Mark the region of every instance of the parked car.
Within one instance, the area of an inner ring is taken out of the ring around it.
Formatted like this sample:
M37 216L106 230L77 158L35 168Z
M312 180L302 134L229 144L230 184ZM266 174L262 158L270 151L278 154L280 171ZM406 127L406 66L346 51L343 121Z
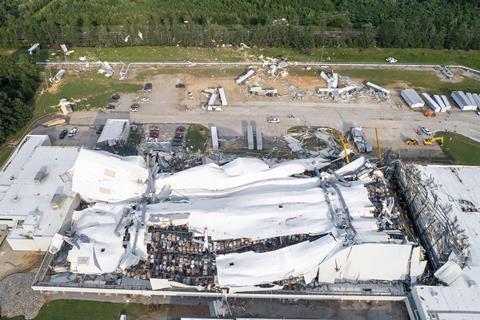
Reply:
M278 123L281 121L276 117L271 116L267 118L267 122L270 123Z
M431 136L429 135L433 135L433 133L427 128L422 126L421 128L420 126L421 131L425 134Z
M135 103L130 106L130 111L133 112L137 112L140 106L138 103Z
M102 130L103 132L104 125L102 125L98 127L96 131L96 134L101 134Z
M159 136L159 129L155 127L151 127L149 133L149 137L154 138L158 138Z
M59 135L59 139L64 139L67 134L68 134L68 130L67 129L63 129L60 133Z
M73 128L68 131L68 137L72 137L76 135L78 131L79 130L75 127Z
M109 103L106 108L109 109L115 109L116 108L115 104Z
M151 92L153 87L153 84L150 82L149 82L145 84L144 87L144 91L147 92Z
M185 128L186 127L180 126L176 128L176 132L185 132Z
M178 83L174 86L177 88L185 88L185 84L181 83Z
M114 101L116 101L120 99L120 95L116 93L113 95L112 95L111 99Z

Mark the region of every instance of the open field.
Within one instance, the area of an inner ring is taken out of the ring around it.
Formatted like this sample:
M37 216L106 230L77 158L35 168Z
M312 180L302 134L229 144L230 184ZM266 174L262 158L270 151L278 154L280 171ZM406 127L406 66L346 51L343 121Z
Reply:
M367 49L351 48L320 48L312 49L305 53L293 49L281 48L253 48L247 49L225 48L200 48L178 47L133 47L111 48L89 48L77 47L72 55L68 57L68 61L78 61L79 56L86 56L93 61L99 60L131 62L189 61L195 62L212 61L234 62L243 61L257 61L260 56L268 57L285 56L291 61L307 62L312 61L338 63L385 63L385 57L392 56L398 59L398 63L439 64L443 65L452 64L458 64L474 68L480 68L480 55L479 51L419 49L387 48L371 48ZM44 60L48 55L43 53L39 55L39 60ZM58 61L63 61L64 57L57 57ZM57 60L49 57L53 61Z
M132 82L125 82L109 79L92 71L79 74L69 72L59 84L43 90L37 95L36 104L36 115L47 114L58 110L57 106L61 98L80 100L76 105L76 110L83 110L93 108L105 107L110 97L115 93L135 92L141 88L140 84Z
M457 164L477 166L480 166L480 143L472 140L462 135L456 133L440 131L441 132L436 132L435 136L443 136L445 140L444 139L444 144L442 147L443 152Z

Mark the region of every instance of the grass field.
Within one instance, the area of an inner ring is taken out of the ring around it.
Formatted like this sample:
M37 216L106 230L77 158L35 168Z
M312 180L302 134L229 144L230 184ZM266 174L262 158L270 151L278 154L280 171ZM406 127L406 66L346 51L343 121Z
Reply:
M441 81L435 74L434 72L418 71L404 70L391 70L355 69L336 69L340 74L349 76L354 79L358 79L367 80L382 86L391 86L395 87L395 83L403 83L410 87L421 90L425 90L432 94L439 93L448 95L455 90L462 90L468 92L480 92L480 81L472 79L473 78L464 77L462 81L454 83Z
M190 68L178 67L163 67L154 69L138 71L135 77L136 80L141 81L145 81L152 78L156 75L163 74L171 74L186 73L194 76L201 77L208 77L212 78L221 77L232 77L232 79L245 71L245 68L220 68L194 67Z
M346 62L357 63L385 63L385 57L394 56L401 63L438 64L459 64L475 68L480 68L480 51L444 50L425 49L377 48L360 49L356 48L319 48L313 49L306 53L286 48L254 48L241 50L232 48L199 48L177 47L123 47L121 48L74 48L75 52L68 57L68 61L78 61L79 56L88 56L92 61L99 60L133 62L186 61L198 62L203 61L223 61L227 62L248 61L257 61L260 55L272 57L285 56L290 60L303 62L310 61L340 63ZM41 52L39 59L44 59L50 55ZM64 57L58 57L59 61L63 61ZM56 58L50 58L53 62Z
M199 150L200 151L205 151L207 143L208 137L208 128L205 127L201 125L198 125L194 124L189 127L186 136L186 145L189 150L195 151Z
M444 136L444 143L442 149L445 155L452 160L455 164L464 165L480 166L480 143L459 134L450 132L436 132L435 136Z
M92 320L118 320L122 312L127 313L127 320L132 320L137 319L150 312L160 312L168 308L164 306L157 307L153 309L141 304L123 304L91 301L73 300L54 300L44 305L35 319L36 320L83 320L87 319ZM1 316L0 320L20 320L24 319L23 317L7 318Z
M58 110L57 106L61 98L65 98L81 100L76 104L76 110L81 110L101 107L105 107L111 95L115 93L134 92L142 88L139 83L121 81L114 79L110 79L94 72L86 72L78 74L67 73L64 79L59 83L58 90L51 91L49 92L45 90L41 93L37 95L36 104L36 114L47 114Z
M127 93L134 92L142 88L140 83L134 82L122 81L107 78L94 72L87 72L76 74L69 72L59 84L56 90L50 91L42 89L37 93L34 99L35 108L32 119L20 130L15 134L9 137L6 141L14 141L19 140L25 135L32 125L41 118L49 114L54 113L59 111L58 104L60 99L64 98L80 100L76 106L76 110L82 110L101 107L105 107L113 93ZM5 144L4 146L0 147L0 168L7 159L13 149ZM42 78L48 77L45 70L43 72Z

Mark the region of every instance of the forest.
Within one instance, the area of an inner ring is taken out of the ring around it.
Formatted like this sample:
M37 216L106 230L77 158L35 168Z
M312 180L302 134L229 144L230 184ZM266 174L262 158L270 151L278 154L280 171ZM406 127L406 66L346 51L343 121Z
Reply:
M31 118L33 113L34 107L31 100L34 96L38 86L39 80L38 70L30 58L24 55L13 55L9 56L0 54L0 144L4 143L8 135L15 133L26 124Z
M260 46L289 47L304 50L317 47L371 47L480 49L480 2L476 0L253 0L27 0L3 0L0 4L0 47L24 47L34 42L50 45L66 43L72 46L97 46L112 47L137 45L198 46L203 47L244 44Z

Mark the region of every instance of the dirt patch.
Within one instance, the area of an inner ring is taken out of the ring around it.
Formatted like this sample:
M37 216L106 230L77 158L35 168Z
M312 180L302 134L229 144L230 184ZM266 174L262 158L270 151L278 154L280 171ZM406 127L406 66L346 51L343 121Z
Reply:
M21 251L13 251L7 241L4 241L0 248L0 280L10 275L15 273L32 271L39 267L41 263L43 257L43 253L35 252L27 251L29 252Z
M291 84L300 89L311 89L317 87L325 87L326 85L325 81L319 77L311 76L287 76L289 77L281 78L280 82L287 82ZM277 77L277 81L279 80Z
M52 84L47 90L47 92L51 94L55 94L59 92L61 88L60 83L54 83L56 84Z

